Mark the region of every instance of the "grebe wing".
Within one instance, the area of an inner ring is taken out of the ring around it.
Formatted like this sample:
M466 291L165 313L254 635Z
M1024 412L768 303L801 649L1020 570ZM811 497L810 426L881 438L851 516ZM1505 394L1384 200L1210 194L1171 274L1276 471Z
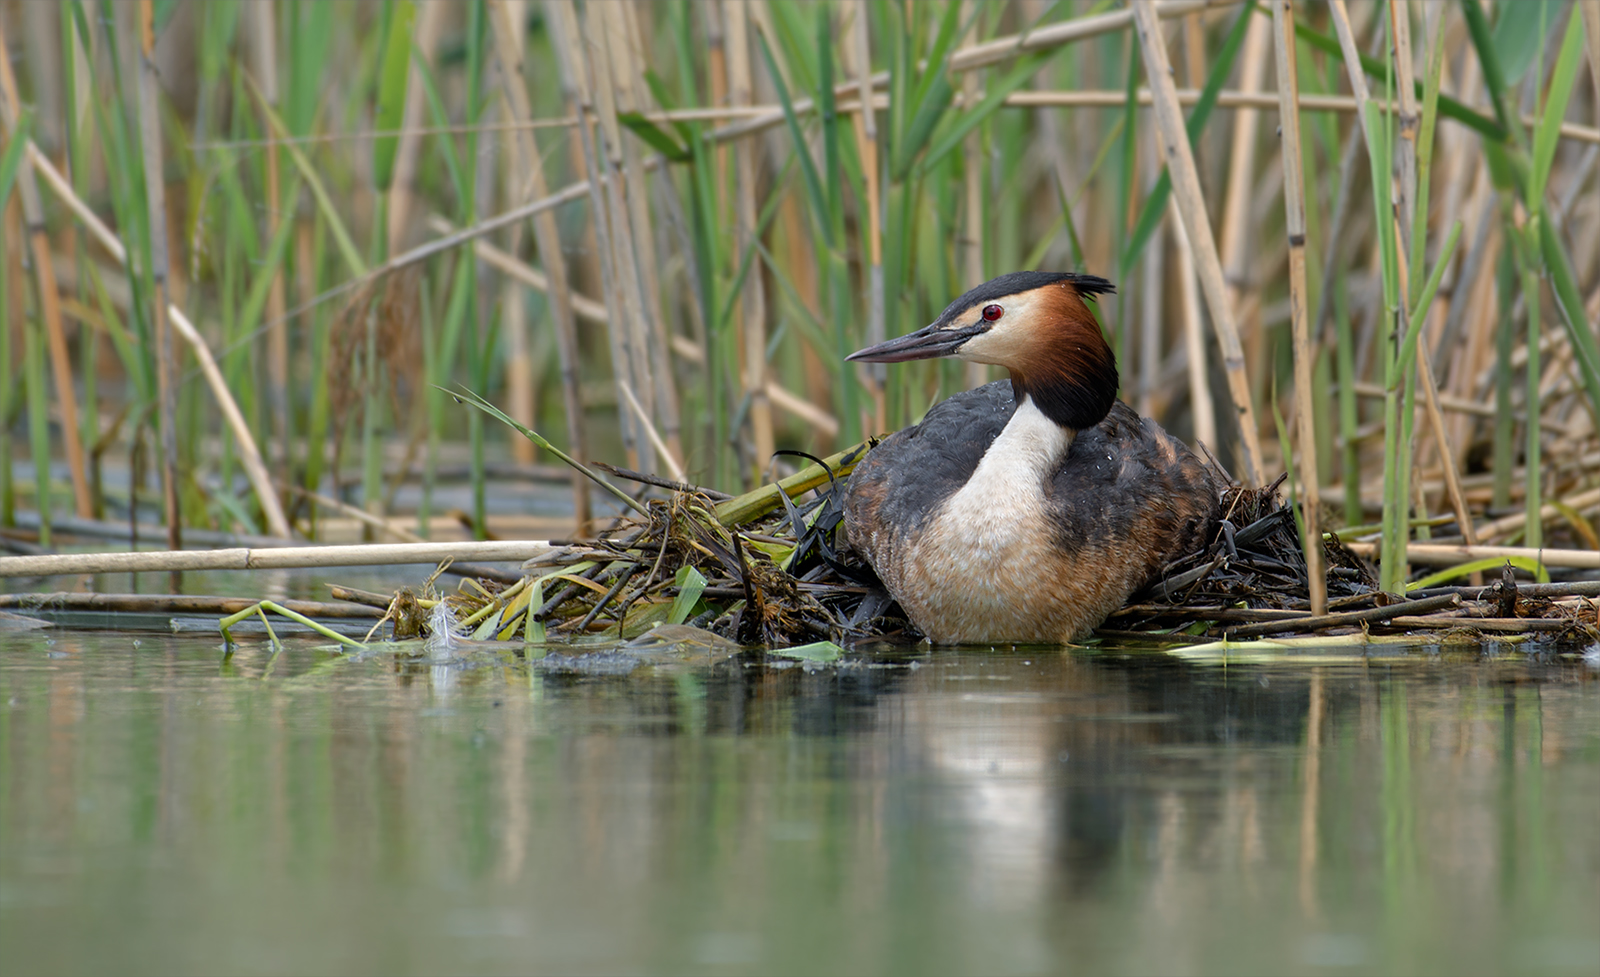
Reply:
M1067 550L1097 544L1118 552L1123 560L1144 563L1150 577L1166 564L1209 544L1220 519L1220 497L1230 482L1214 463L1203 459L1155 423L1118 401L1102 422L1078 433L1050 484L1048 510L1060 544Z
M871 450L852 472L846 504L846 521L852 545L862 552L870 552L866 534L891 527L900 538L919 532L925 520L936 514L943 502L968 482L985 452L1014 414L1016 408L1010 381L998 381L951 396L930 409L922 422L892 434Z

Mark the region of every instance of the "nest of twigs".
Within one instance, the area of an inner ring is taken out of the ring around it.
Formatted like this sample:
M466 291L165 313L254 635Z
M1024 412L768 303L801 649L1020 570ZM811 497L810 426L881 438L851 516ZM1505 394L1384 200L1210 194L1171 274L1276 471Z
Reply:
M608 467L610 473L671 489L668 498L641 503L639 514L620 519L593 539L563 542L524 565L524 577L512 583L472 578L441 601L453 612L454 626L476 637L524 640L575 640L589 635L628 641L661 624L692 625L745 645L782 646L824 640L842 643L871 638L917 637L917 633L867 565L847 547L841 528L847 475L866 445L806 468L782 483L736 499ZM1505 632L1504 620L1529 619L1526 629L1594 640L1594 611L1551 602L1553 597L1600 588L1600 583L1518 585L1509 575L1487 587L1450 587L1402 596L1380 592L1372 567L1330 535L1324 542L1330 613L1311 617L1308 575L1293 506L1280 498L1281 479L1261 489L1232 488L1223 499L1224 521L1207 547L1178 559L1103 626L1101 636L1200 640L1280 634L1429 628L1455 633L1476 627ZM391 607L396 637L418 636L442 625L412 593L401 593Z
M622 518L594 538L560 543L525 564L523 579L510 583L472 578L443 599L459 625L476 637L568 640L591 635L629 640L663 623L698 626L745 645L779 646L822 640L841 642L899 631L907 625L869 568L841 547L844 485L863 447L814 464L786 481L787 492L768 488L734 499L686 486L673 488L668 498L642 502L643 513ZM431 626L412 595L401 595L392 611L397 635L426 633ZM634 473L607 467L612 474L630 478Z

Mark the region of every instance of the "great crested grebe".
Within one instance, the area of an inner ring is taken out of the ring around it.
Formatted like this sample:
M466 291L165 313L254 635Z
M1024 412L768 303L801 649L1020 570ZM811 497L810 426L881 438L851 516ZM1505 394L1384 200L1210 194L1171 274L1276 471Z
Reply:
M936 643L1072 641L1085 637L1170 562L1206 544L1217 529L1226 477L1155 423L1118 401L1116 361L1084 299L1115 290L1104 278L1066 273L1014 272L984 283L957 299L928 327L853 353L849 360L887 363L946 356L1007 367L1011 378L954 395L931 409L922 422L884 439L856 466L849 482L844 514L849 542L870 563L917 628Z

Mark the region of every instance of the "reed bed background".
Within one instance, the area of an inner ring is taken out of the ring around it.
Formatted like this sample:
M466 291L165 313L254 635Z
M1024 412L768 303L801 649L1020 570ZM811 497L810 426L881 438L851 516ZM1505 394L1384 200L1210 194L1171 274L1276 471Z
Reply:
M542 462L531 444L451 400L448 387L476 390L574 456L737 492L788 468L779 448L824 455L916 420L934 401L996 374L962 362L847 367L847 352L923 325L972 284L1022 267L1089 271L1119 283L1097 309L1121 363L1122 398L1183 436L1201 441L1247 486L1289 471L1306 538L1373 535L1385 590L1404 589L1408 543L1427 542L1458 564L1491 545L1599 549L1600 477L1600 3L1562 3L995 3L966 0L586 0L90 2L0 2L0 199L5 230L0 258L0 528L32 512L41 546L61 518L162 521L175 548L184 529L318 537L318 514L357 512L383 536L433 536L441 515L432 492L464 460L474 533L486 536L492 476ZM396 511L403 483L421 483L417 512ZM586 485L573 480L578 529L591 517Z

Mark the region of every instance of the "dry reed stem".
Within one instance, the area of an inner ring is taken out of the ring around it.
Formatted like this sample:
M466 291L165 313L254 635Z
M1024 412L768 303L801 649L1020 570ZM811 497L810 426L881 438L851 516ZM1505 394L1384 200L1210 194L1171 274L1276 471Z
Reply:
M1181 222L1172 216L1174 210L1169 201L1169 217L1157 223L1146 244L1146 251L1140 263L1144 286L1135 299L1140 322L1138 411L1142 416L1155 417L1164 415L1169 398L1168 389L1160 383L1162 333L1165 322L1166 265L1168 249L1167 238L1169 227L1181 234ZM1191 371L1197 358L1203 362L1203 342L1198 348L1189 340L1188 295L1181 292L1185 317L1184 325L1185 351L1183 367ZM1146 186L1152 185L1159 170L1159 161L1154 154L1146 153L1139 160L1129 162L1147 171L1142 175ZM1202 416L1212 418L1211 436L1214 440L1214 410L1201 411L1194 397L1195 391L1191 380L1191 400L1196 438L1200 440ZM1128 214L1125 222L1131 222L1133 214ZM1209 388L1204 393L1209 403Z
M982 262L984 247L982 131L975 127L963 141L963 208L962 234L958 243L957 252L966 286L971 287L986 280ZM965 104L975 104L980 96L980 71L974 70L963 74L961 93ZM988 366L975 362L966 362L965 367L966 386L973 388L985 383L988 376ZM968 39L976 35L978 23L973 10L973 0L961 0L962 8L959 16L969 27Z
M1220 236L1221 260L1227 274L1226 286L1236 307L1241 299L1247 277L1249 200L1251 192L1259 111L1255 106L1242 106L1235 116ZM1266 46L1270 39L1268 21L1256 16L1248 26L1239 59L1241 94L1254 94L1260 91L1266 62ZM1180 101L1186 93L1179 92Z
M585 6L583 24L595 116L599 124L596 135L597 161L606 174L605 197L608 207L609 235L613 272L613 287L617 289L624 312L624 351L628 368L618 374L618 386L630 382L644 403L655 407L656 381L652 374L651 337L652 330L642 288L642 273L634 242L643 235L634 225L628 197L642 192L642 188L627 185L627 156L618 115L615 57L610 41L618 31L612 17L618 4L599 4ZM635 439L642 471L655 471L654 447L650 439Z
M413 48L415 53L407 70L406 93L388 203L385 254L392 255L402 248L407 230L411 225L411 213L416 195L413 190L423 145L421 124L425 110L425 92L422 66L437 46L448 4L424 3L419 5L413 25Z
M440 126L413 126L392 130L366 130L337 134L271 137L251 140L214 141L191 143L190 150L241 149L397 137L573 128L579 124L575 116L533 118L527 122ZM752 120L763 123L750 131L722 129L707 134L707 140L722 145L784 124L781 107L764 103L741 108L713 107L642 111L642 119L656 123ZM1000 104L1013 108L1124 108L1128 101L1126 92L1119 89L1031 89L1010 93ZM1220 89L1214 107L1275 112L1279 103L1275 94L1233 89ZM1302 112L1353 113L1358 106L1353 96L1330 94L1301 94L1299 104ZM1563 139L1593 144L1600 143L1600 128L1564 121L1559 130ZM858 115L866 104L858 95L835 103L839 115ZM1195 87L1178 88L1180 105L1196 105L1201 93ZM1154 105L1149 88L1137 88L1133 99L1141 108ZM877 92L871 96L870 107L881 111L889 106L889 95ZM1384 113L1398 112L1398 104L1374 98L1370 101ZM797 117L812 114L816 107L807 101L794 106ZM963 92L952 96L952 107L964 107L970 104ZM886 82L886 76L867 76L866 84ZM1538 120L1533 115L1522 115L1523 124L1531 126ZM855 82L848 87L841 84L839 91L846 94L857 91ZM1440 121L1457 121L1445 115Z
M7 557L0 557L0 578L133 572L276 569L417 564L433 564L442 561L519 561L529 559L551 549L549 541L466 541L413 543L251 548L238 547L212 550L89 553Z
M628 408L634 413L647 437L668 467L670 477L675 481L681 482L685 480L684 469L661 436L645 409L631 389L626 383L620 383L618 388L625 401Z
M803 421L815 429L823 438L832 439L838 435L840 428L838 420L828 411L786 389L775 379L769 376L766 388L766 392L774 405Z
M532 217L536 248L549 273L541 285L533 286L547 294L549 312L556 343L567 436L571 454L580 460L588 459L586 428L581 396L580 354L574 318L576 300L571 291L554 211L545 209ZM519 29L508 5L496 3L493 33L512 116L523 120L531 116ZM514 142L520 162L519 173L525 174L527 193L537 200L550 196L535 133L531 130ZM575 517L580 533L591 519L587 481L581 474L573 472L572 483ZM475 251L480 255L493 247L488 241L478 239ZM531 408L526 423L533 428ZM529 444L519 437L515 443ZM521 193L510 202L519 202Z
M682 457L680 409L657 273L658 266L645 171L638 139L620 139L627 180L625 184L631 246L635 253L646 333L646 373L654 389L654 400L650 405L674 457ZM603 4L609 19L608 40L611 47L609 57L619 112L638 113L651 107L638 66L644 63L644 51L637 18L637 4Z
M1539 561L1547 567L1582 569L1600 569L1600 551L1513 546L1424 544L1412 542L1407 546L1408 562L1427 565L1450 566L1484 558L1520 558ZM1346 542L1345 546L1358 555L1368 558L1378 555L1379 543L1359 542Z
M1131 11L1123 10L1110 13L1085 17L1046 26L1020 34L1010 35L952 51L948 63L950 71L958 73L1000 62L1020 54L1052 48L1126 29L1132 20ZM708 137L713 141L733 139L786 124L782 108L773 107L751 117L713 131ZM1158 0L1153 5L1155 15L1161 18L1179 17L1195 10L1231 5L1237 0ZM798 117L816 111L814 99L804 98L793 101L793 110ZM835 97L848 94L860 85L857 79L835 85ZM869 79L874 87L887 86L890 74L886 70L870 74ZM781 52L773 51L785 80L790 76L782 68Z
M291 539L292 534L254 439L204 339L177 306L170 306L167 310L171 325L190 346L202 371L216 398L225 420L239 444L239 459L262 507L270 535Z
M269 324L266 330L266 349L269 410L279 465L287 466L292 456L292 425L289 389L290 373L289 331L286 316L287 301L281 261L273 272L263 313ZM248 4L242 13L248 24L249 69L257 79L263 100L273 113L278 109L278 86L276 35L272 5L265 3ZM292 207L287 214L282 213L281 160L277 147L269 147L265 154L266 198L263 217L261 246L265 249L283 219L294 220ZM263 109L262 129L269 128Z
M1294 358L1294 374L1300 441L1300 480L1302 488L1303 545L1307 566L1309 598L1313 615L1324 614L1328 605L1320 527L1320 489L1312 383L1314 350L1311 341L1307 307L1305 199L1297 95L1299 89L1292 0L1272 0L1281 125L1283 183L1289 268L1289 291ZM1285 456L1292 448L1284 445Z
M486 240L479 238L473 242L477 257L486 264L539 292L548 294L551 284L550 277L546 272L527 263ZM574 315L598 325L608 326L610 321L606 307L599 301L569 288L567 292ZM454 234L457 228L441 215L429 217L429 226L440 234Z
M156 344L158 407L163 478L162 485L169 549L181 548L181 512L178 494L175 372L177 368L167 307L169 262L165 186L157 96L158 85L154 60L153 0L139 0L140 61L137 94L140 141L143 157L150 250L150 274L153 286L153 318Z
M589 58L572 0L548 0L547 9L555 29L557 58L570 109L578 120L579 135L578 154L588 178L584 184L591 208L589 227L596 241L592 252L597 259L608 318L607 338L615 377L626 380L631 371L627 322L622 311L612 250L608 199L596 142L598 136L592 125L595 115L591 91ZM618 420L624 448L630 468L641 469L641 455L631 414L621 412Z
M1194 159L1189 145L1156 10L1152 5L1136 4L1133 13L1154 96L1157 121L1162 133L1167 164L1176 198L1218 339L1238 422L1245 482L1254 485L1263 482L1264 468L1243 352L1206 211Z
M311 491L300 486L279 481L280 486L295 494L345 516L352 518L364 525L389 534L402 542L415 543L428 541L401 526L396 525L384 517L325 494Z
M1527 513L1523 511L1487 523L1475 528L1476 535L1481 539L1486 540L1512 533L1526 525ZM1570 495L1558 502L1574 512L1580 512L1586 509L1600 504L1600 486ZM1555 501L1541 506L1540 518L1544 520L1554 519L1562 514Z
M1425 409L1435 440L1447 493L1466 543L1471 546L1477 543L1472 521L1462 493L1454 456L1451 450L1439 404L1437 387L1428 357L1418 357L1421 385L1424 392Z
M1209 384L1199 289L1193 249L1178 209L1177 199L1169 197L1169 217L1178 245L1178 271L1183 319L1183 330L1195 440L1210 447L1217 447L1216 412ZM1146 297L1148 306L1159 315L1161 301L1154 295ZM1157 341L1145 349L1147 362L1154 362L1154 350L1160 348Z
M75 390L60 309L59 292L51 259L42 203L30 157L25 155L15 176L25 225L32 252L41 316L45 329L73 489L76 514L82 518L92 518L94 514L81 439ZM21 104L3 30L0 28L0 119L13 139L17 136ZM47 472L35 477L47 478Z
M533 367L524 295L519 283L503 275L498 282L500 290L500 331L505 343L506 413L526 427L536 427L535 409L538 380ZM532 116L521 70L521 36L514 26L523 22L524 0L496 0L486 5L490 34L499 68L498 77L504 97L499 100L499 110L507 125ZM529 179L524 175L533 165L526 137L533 135L531 130L511 130L509 138L500 140L500 175L504 204L511 205L524 200ZM512 438L509 446L513 462L533 463L536 445L524 438ZM509 227L504 241L508 253L519 252L522 239L520 224ZM391 200L396 191L390 186Z

